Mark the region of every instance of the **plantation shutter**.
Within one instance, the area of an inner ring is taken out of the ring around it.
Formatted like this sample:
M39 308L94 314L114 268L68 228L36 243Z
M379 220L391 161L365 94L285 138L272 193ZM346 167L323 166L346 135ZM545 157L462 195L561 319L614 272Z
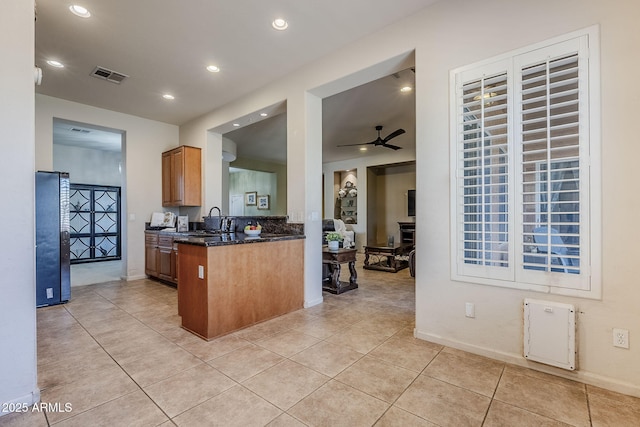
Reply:
M601 295L600 229L601 211L599 116L598 30L591 28L485 61L451 71L451 209L454 215L451 226L451 272L453 280L599 299Z
M588 130L586 125L588 113L587 69L579 38L517 57L515 63L517 72L516 133L516 149L518 153L518 174L521 178L519 256L521 267L515 279L530 283L576 289L588 289L588 279L581 266L585 249L588 191L588 164L587 160Z
M504 64L493 64L478 75L461 73L457 82L457 105L456 110L458 127L457 158L457 203L458 223L456 253L458 272L465 275L498 279L509 279L514 268L510 266L509 253L509 222L510 218L509 203L509 108L508 75Z

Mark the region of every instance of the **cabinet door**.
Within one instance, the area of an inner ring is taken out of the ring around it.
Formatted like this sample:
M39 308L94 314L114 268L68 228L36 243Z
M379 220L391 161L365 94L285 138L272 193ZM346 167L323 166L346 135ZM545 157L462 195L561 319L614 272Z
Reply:
M183 146L169 151L162 154L162 206L201 206L201 149L194 147Z
M166 248L160 247L158 250L159 261L158 266L158 276L163 279L168 280L173 280L172 258L172 248Z
M184 198L184 167L183 169L184 161L184 154L182 149L173 152L171 162L172 196L172 203L176 205L182 205Z
M172 163L172 157L170 152L162 154L162 206L172 206L172 190L173 182L171 177Z
M145 245L145 274L156 277L158 274L157 270L158 258L158 247L155 245Z

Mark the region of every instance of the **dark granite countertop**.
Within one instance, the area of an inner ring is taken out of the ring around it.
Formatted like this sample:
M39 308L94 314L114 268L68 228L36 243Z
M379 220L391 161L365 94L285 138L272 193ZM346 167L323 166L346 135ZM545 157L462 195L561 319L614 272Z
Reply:
M243 233L227 233L211 235L198 235L198 233L171 233L177 235L173 241L183 244L187 244L201 246L223 246L236 244L259 243L287 240L292 240L305 239L305 235L295 234L275 234L263 233L258 236L249 236Z

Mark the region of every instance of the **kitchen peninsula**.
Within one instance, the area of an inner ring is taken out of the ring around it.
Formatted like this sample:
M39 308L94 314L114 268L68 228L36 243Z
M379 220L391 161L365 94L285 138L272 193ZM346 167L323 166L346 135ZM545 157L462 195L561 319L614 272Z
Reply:
M178 246L178 311L182 318L182 327L207 340L226 334L298 309L303 308L304 234L263 234L259 236L248 236L243 233L222 233L218 235L201 236L191 235L176 239Z

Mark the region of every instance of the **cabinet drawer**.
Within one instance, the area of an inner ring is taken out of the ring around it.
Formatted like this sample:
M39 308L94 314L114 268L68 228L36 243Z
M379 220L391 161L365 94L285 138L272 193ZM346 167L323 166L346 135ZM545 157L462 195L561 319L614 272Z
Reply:
M145 235L145 244L150 245L157 245L158 241L158 234L156 233L150 233L146 232Z
M172 236L168 236L160 235L158 239L158 245L159 247L168 248L172 248L173 244L174 237Z

